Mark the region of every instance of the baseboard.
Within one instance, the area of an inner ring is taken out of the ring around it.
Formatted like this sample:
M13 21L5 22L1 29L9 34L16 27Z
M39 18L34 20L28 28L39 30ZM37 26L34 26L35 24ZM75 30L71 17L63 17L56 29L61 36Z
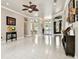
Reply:
M79 56L75 55L75 59L78 59L78 57Z
M31 37L33 35L26 35L23 37Z
M23 35L22 37L18 37L17 40L23 39L24 37Z

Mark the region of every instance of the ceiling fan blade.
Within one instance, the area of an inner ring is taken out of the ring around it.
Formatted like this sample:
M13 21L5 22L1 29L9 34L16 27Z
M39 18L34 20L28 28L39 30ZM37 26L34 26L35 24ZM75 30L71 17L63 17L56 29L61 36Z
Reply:
M29 6L25 5L22 6L29 8Z
M22 9L24 11L29 9Z
M34 10L35 11L39 11L36 7Z
M29 3L30 4L32 4L31 0Z

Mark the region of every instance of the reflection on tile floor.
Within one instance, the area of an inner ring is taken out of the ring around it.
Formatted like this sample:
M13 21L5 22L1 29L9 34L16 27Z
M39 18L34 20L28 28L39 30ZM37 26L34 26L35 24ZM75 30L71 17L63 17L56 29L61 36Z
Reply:
M33 37L26 37L23 39L19 39L16 41L15 39L13 42L9 41L6 43L2 41L1 45L2 43L1 47L2 51L2 59L74 59L74 58L70 56L66 56L63 48L61 43L61 39L59 38L60 39L56 38L56 39L50 36L51 35L40 36L36 35Z

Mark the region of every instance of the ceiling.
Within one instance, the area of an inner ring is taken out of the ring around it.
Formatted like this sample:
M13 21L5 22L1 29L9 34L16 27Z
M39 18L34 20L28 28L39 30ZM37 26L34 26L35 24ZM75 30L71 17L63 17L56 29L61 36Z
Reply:
M66 0L55 0L57 1L53 0L2 0L1 2L1 6L4 6L8 8L16 11L22 14L27 16L28 15L33 16L46 17L48 16L49 17L58 12L61 10L63 10ZM29 1L30 1L34 4L36 4L38 9L39 9L39 12L36 12L30 13L27 11L22 11L23 7L22 5L24 4L29 5Z

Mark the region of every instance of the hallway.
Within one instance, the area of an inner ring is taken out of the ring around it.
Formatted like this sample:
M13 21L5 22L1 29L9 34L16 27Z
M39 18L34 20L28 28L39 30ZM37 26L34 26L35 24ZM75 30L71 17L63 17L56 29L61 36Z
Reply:
M59 39L60 41L56 40L59 42L56 42L54 38L52 36L48 35L40 36L36 35L32 37L27 37L20 39L16 40L18 41L14 40L13 42L9 41L7 43L4 41L1 42L2 55L2 59L74 59L74 58L70 56L66 56L63 48L61 42L61 39Z

